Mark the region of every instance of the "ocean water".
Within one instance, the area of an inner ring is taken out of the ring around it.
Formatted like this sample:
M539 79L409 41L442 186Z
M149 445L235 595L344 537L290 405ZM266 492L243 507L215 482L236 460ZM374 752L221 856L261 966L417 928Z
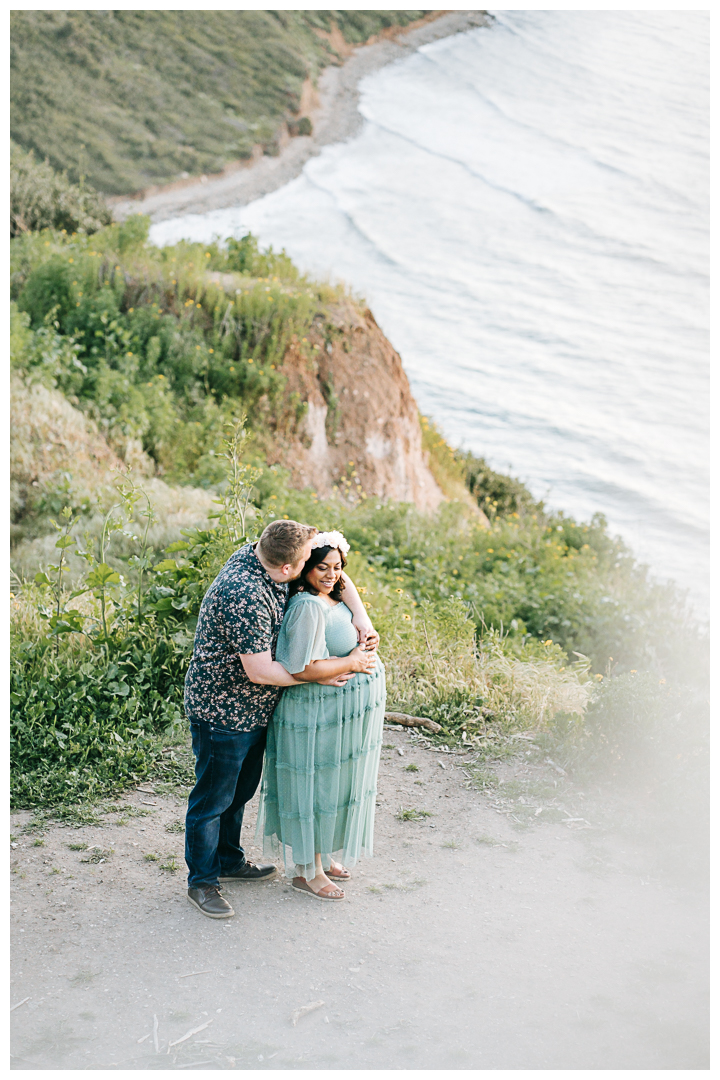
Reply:
M361 86L362 132L353 140L327 148L289 185L245 207L174 219L153 225L151 236L158 243L239 235L250 229L313 273L345 281L367 300L383 330L400 352L420 408L438 422L451 443L485 456L494 468L515 474L549 505L585 519L600 511L657 578L674 580L690 592L699 614L705 615L709 558L708 156L709 20L705 12L512 12L497 13L493 25L438 41L368 77Z

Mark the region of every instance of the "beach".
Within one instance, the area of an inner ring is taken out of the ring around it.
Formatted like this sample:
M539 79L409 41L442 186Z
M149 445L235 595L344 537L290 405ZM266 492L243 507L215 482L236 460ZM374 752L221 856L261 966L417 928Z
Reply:
M358 108L359 96L358 88L362 79L394 61L409 56L428 43L489 23L490 17L484 11L455 11L438 14L401 30L389 32L378 41L354 48L332 40L337 52L342 50L348 55L343 64L328 66L323 72L315 89L306 83L302 112L312 120L313 132L310 136L285 137L278 157L265 156L259 147L248 161L233 162L218 176L194 177L147 189L133 197L120 196L108 199L115 218L120 221L133 214L148 214L154 223L187 214L200 214L232 206L242 206L282 187L299 175L308 160L320 153L323 147L348 140L359 133L363 120Z

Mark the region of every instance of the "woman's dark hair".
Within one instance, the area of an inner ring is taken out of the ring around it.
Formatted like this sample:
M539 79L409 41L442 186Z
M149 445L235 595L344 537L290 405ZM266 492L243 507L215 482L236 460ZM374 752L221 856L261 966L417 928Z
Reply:
M341 550L327 546L311 549L311 555L306 562L299 577L290 583L289 592L291 596L302 590L317 596L317 590L307 582L306 574L324 560L330 551L337 550L340 557L342 569L346 567L346 559ZM342 600L342 592L346 586L341 575L330 594L331 598L338 601Z

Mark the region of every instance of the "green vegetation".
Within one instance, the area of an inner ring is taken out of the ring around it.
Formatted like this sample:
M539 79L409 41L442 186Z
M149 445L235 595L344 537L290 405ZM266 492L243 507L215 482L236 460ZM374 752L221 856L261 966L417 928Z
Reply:
M277 154L280 125L297 120L304 79L316 79L322 67L338 59L326 38L335 23L348 41L357 45L390 25L404 25L427 14L423 11L306 11L20 10L11 12L11 135L17 143L77 181L83 176L95 188L108 194L129 194L154 183L164 183L182 176L218 172L230 161L249 157L257 144L268 154Z
M46 162L36 162L32 151L27 153L11 142L11 197L10 234L15 236L27 231L38 231L46 228L91 234L110 224L112 219L110 211L100 196L92 190L70 182L65 174L60 175Z
M81 863L94 864L99 864L104 862L115 853L112 849L104 849L96 844L87 849L88 853L87 857L81 859Z
M432 816L430 812L425 810L413 808L406 808L400 807L400 808L396 816L399 821L417 821Z
M73 800L95 800L149 777L177 786L190 780L182 708L183 681L202 595L243 536L255 537L272 517L287 516L342 530L352 544L349 569L381 634L391 708L437 720L442 744L465 746L487 761L516 751L515 735L532 732L535 745L568 769L588 762L629 769L644 747L666 735L675 755L682 732L693 732L694 748L702 747L703 713L684 683L704 684L705 646L678 594L653 583L599 516L586 524L547 510L517 480L494 473L483 460L452 450L427 418L421 421L429 462L450 498L433 517L367 496L353 503L290 488L283 470L265 465L268 448L297 431L305 404L289 391L282 365L290 343L312 367L312 340L329 337L328 309L343 293L301 277L284 252L261 251L252 236L220 245L181 244L160 251L147 243L147 220L135 218L88 235L63 231L26 232L12 240L12 367L18 396L41 390L49 404L96 426L87 482L79 483L79 464L43 472L34 458L13 487L14 536L26 545L36 536L46 554L12 588L12 700L13 805L51 808L58 819ZM213 512L200 527L158 531L153 485L128 469L131 452L166 481L206 491ZM101 471L97 463L110 444L117 469ZM686 752L688 777L705 751Z
M224 479L224 464L219 458L224 425L240 405L253 416L255 429L266 433L266 440L292 432L305 411L302 402L286 392L286 380L278 370L290 340L303 338L316 318L323 320L326 304L342 294L300 276L285 254L260 253L252 236L221 249L216 245L183 244L160 250L146 243L148 220L139 216L88 236L46 231L22 235L13 243L12 274L13 318L12 365L25 380L57 388L95 422L114 450L124 457L129 444L139 443L163 478L208 487ZM300 351L310 360L310 346L301 342ZM218 284L221 274L232 286Z

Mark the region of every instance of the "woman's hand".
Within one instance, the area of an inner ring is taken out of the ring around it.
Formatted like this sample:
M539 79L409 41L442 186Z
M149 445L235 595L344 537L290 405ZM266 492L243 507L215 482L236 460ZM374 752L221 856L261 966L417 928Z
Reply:
M366 650L362 646L358 646L351 652L347 658L351 666L351 670L360 673L372 673L376 665L377 659L377 654L372 650Z
M352 623L357 633L359 644L368 649L377 649L379 640L379 636L368 617L363 610L362 614L354 615Z
M367 632L364 641L360 636L359 640L360 644L364 646L367 651L376 651L379 643L379 634L370 623L370 628Z

